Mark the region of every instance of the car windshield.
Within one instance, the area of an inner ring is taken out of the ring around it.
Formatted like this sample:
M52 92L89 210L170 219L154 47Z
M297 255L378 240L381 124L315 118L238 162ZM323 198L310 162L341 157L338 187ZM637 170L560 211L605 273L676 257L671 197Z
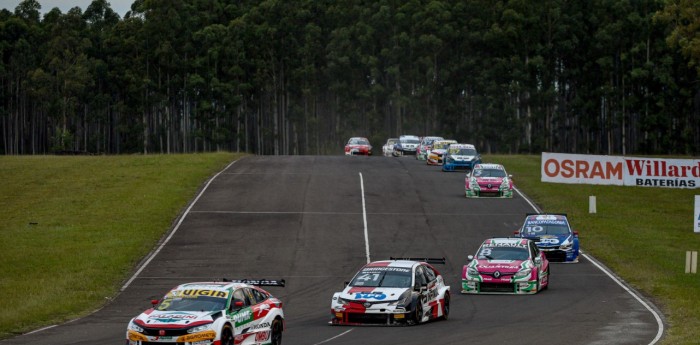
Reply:
M410 287L412 280L411 268L376 267L368 267L359 272L350 283L349 286L368 287Z
M365 139L351 139L349 143L349 144L358 145L369 145L369 142Z
M420 142L419 140L415 139L402 139L401 142L404 143L415 144L419 144Z
M505 177L506 175L505 171L501 169L475 169L473 173L474 177Z
M211 290L173 290L160 302L156 309L160 311L211 311L224 310L226 307L228 292ZM198 295L207 293L209 295Z
M435 142L434 145L434 149L444 149L447 145L451 145L450 144L449 142Z
M485 246L480 249L478 255L478 259L485 260L518 260L520 261L529 259L529 253L527 247L512 247L500 246L496 247L490 246Z
M566 235L570 233L569 227L566 221L562 220L554 220L550 221L540 221L526 222L523 228L524 233L529 236L552 235Z
M472 156L477 154L475 149L465 148L449 148L449 150L448 152L452 155L470 155Z
M387 145L393 145L397 143L399 141L396 139L391 139L387 141Z

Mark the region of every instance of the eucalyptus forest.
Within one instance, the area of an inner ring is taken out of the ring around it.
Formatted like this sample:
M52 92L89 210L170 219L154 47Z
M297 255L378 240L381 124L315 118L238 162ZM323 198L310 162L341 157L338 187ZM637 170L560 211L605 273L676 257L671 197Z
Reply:
M482 153L539 153L543 151L596 154L659 154L694 155L700 150L700 1L683 0L136 0L123 18L112 10L107 0L95 0L83 10L77 6L63 14L57 7L42 14L41 0L24 0L13 10L0 10L0 153L7 155L167 153L230 151L270 155L340 154L349 136L365 136L378 148L390 137L401 135L437 135L476 145Z

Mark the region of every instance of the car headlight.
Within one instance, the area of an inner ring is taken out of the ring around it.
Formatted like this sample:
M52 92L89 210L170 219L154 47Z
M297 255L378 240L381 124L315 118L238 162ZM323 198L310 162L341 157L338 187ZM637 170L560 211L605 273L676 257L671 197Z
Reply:
M505 179L505 177L502 181L501 186L499 186L503 189L505 189L509 188L509 183L508 179Z
M477 269L473 267L468 267L467 271L467 275L473 275L478 276L479 274Z
M396 301L389 303L390 306L394 306L406 308L404 307L408 306L411 302L411 294L410 290L408 290L401 294L400 296L397 301Z
M188 333L196 333L204 331L211 329L212 324L210 323L208 324L202 325L188 329L187 332Z
M568 250L572 248L572 244L574 243L566 241L560 247L561 250Z
M514 275L514 278L524 278L530 276L531 273L531 269L529 268L525 269L524 269L518 272Z
M446 162L452 163L454 160L452 157L446 157Z
M343 298L338 297L337 299L337 303L343 306L348 305L349 303L349 301Z
M135 324L133 320L129 322L128 329L139 333L143 333L144 331L144 329L136 324Z

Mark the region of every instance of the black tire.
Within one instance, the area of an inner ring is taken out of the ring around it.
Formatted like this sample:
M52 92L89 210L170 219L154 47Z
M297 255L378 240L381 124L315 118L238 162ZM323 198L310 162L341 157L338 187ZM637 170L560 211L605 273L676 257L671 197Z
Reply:
M283 329L282 322L280 319L276 319L272 322L271 331L271 344L274 345L281 345L282 343L282 337Z
M445 298L443 306L443 314L442 318L443 320L447 320L449 316L450 308L450 296L449 292L446 292L445 294Z
M421 299L420 297L415 300L416 305L413 311L412 318L413 321L415 325L417 325L421 323L423 313L423 309Z
M221 340L221 345L234 345L234 339L233 330L229 324L227 324L223 327L222 331Z

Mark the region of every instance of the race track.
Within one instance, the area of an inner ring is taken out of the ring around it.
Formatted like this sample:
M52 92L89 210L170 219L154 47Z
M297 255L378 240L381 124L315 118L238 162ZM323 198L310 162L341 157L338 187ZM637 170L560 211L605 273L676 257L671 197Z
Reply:
M279 156L250 156L234 163L217 175L183 214L181 222L159 251L126 286L113 302L88 317L4 341L0 344L46 344L123 345L127 322L178 283L227 278L286 279L286 288L266 288L285 303L286 327L282 342L287 345L344 344L463 344L467 343L518 344L560 343L575 344L653 344L663 329L654 313L586 257L578 264L553 264L550 289L533 296L491 295L459 295L461 268L485 238L510 235L520 226L525 214L537 211L519 193L512 199L465 199L464 194L464 172L446 173L411 157ZM446 265L436 265L452 289L450 320L409 327L358 327L330 326L330 298L368 260L396 257L446 257ZM585 252L586 224L573 224L581 234L581 247Z

